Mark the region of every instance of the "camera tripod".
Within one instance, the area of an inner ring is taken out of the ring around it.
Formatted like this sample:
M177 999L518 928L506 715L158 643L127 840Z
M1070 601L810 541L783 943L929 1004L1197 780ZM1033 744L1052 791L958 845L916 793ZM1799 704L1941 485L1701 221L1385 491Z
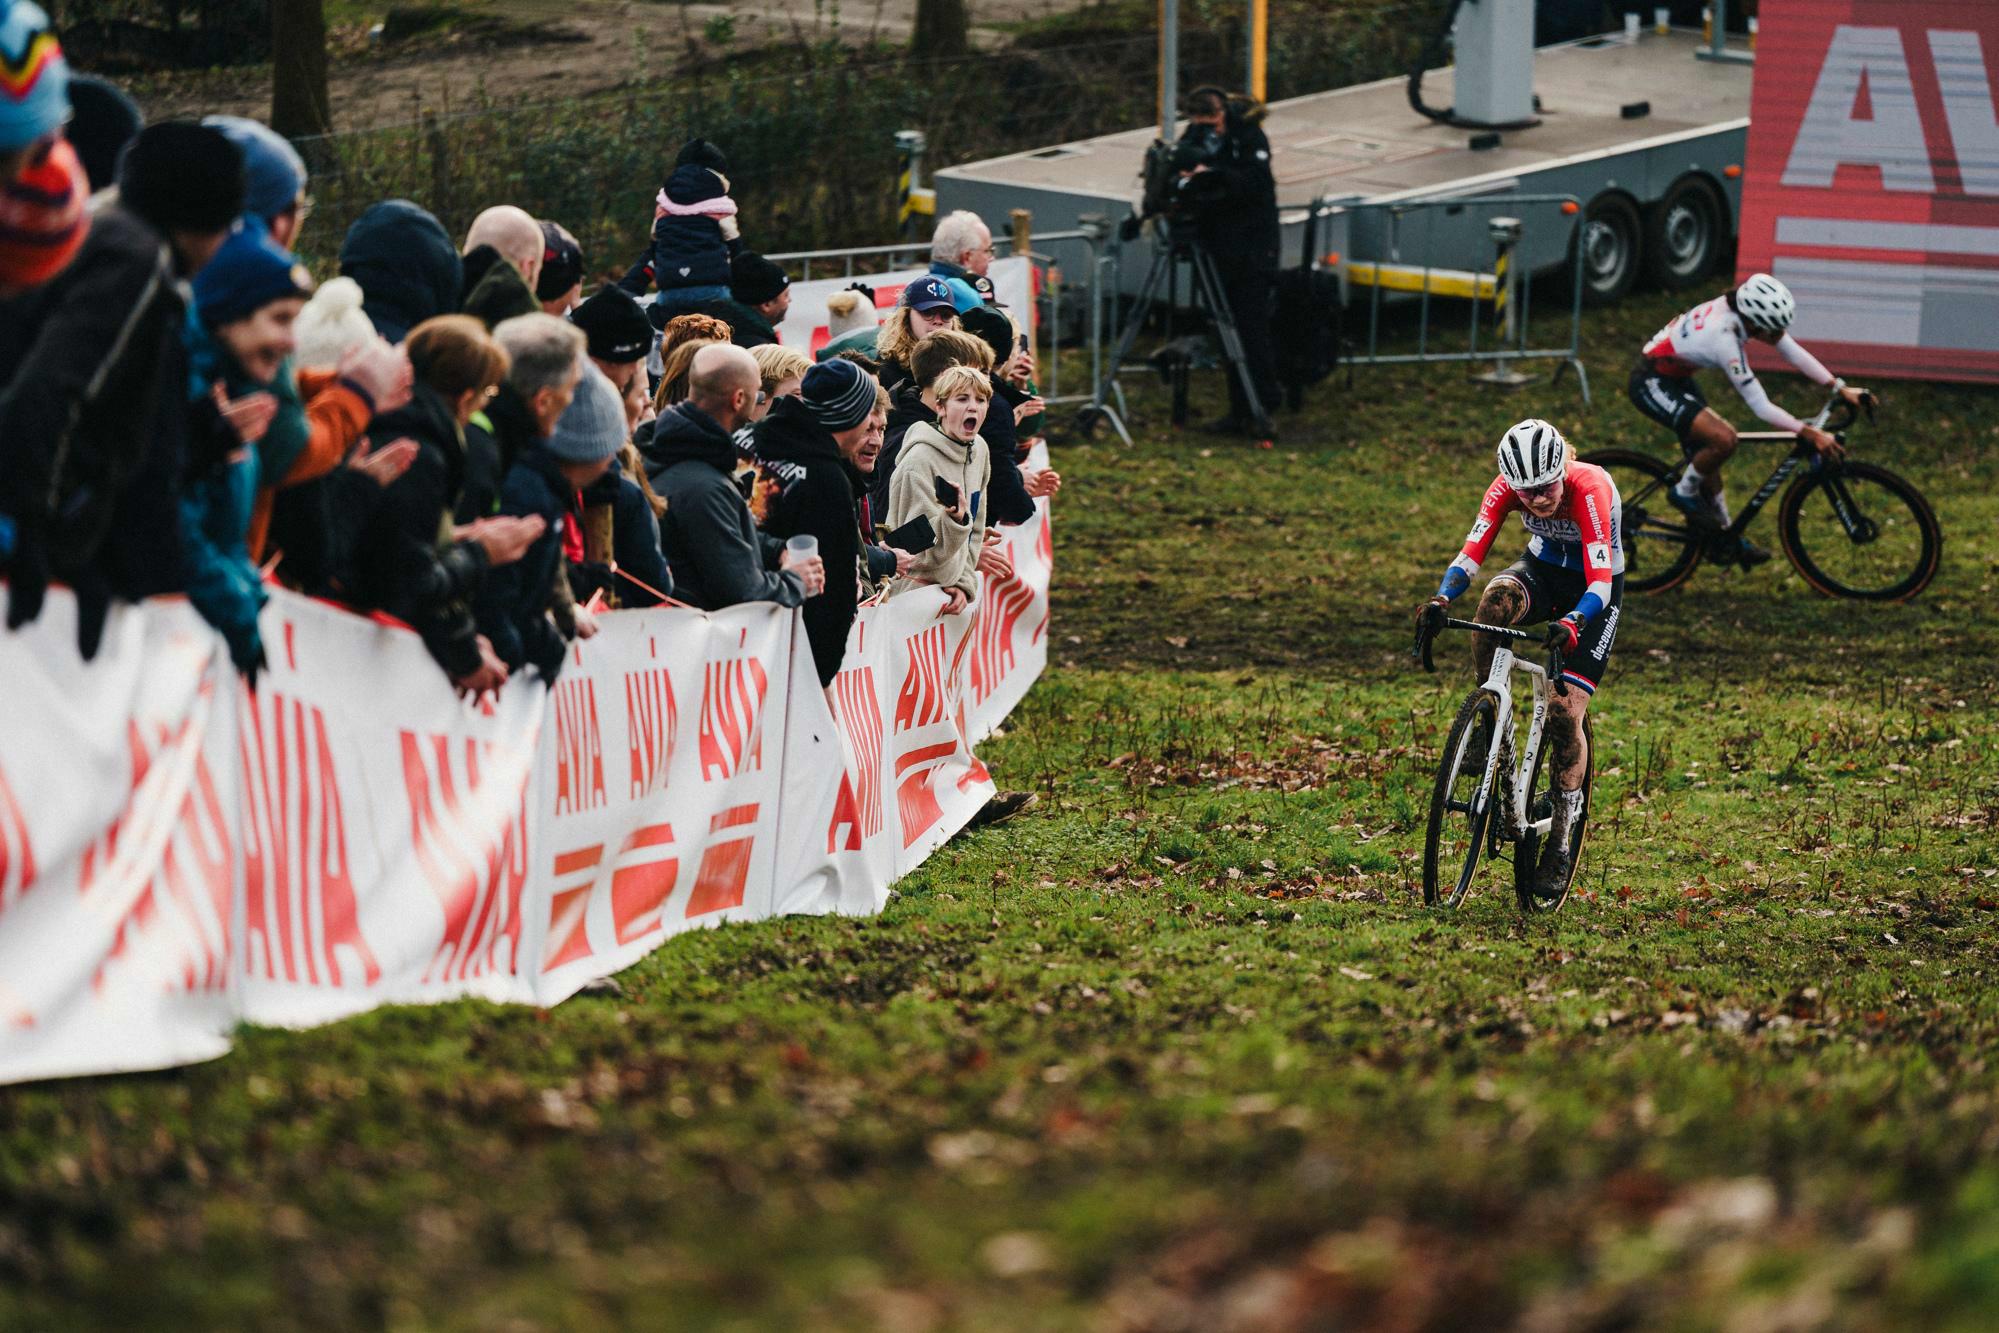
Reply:
M1198 240L1177 237L1163 220L1159 224L1153 262L1119 340L1090 401L1079 414L1079 425L1087 432L1100 420L1109 422L1127 445L1132 442L1122 417L1123 397L1117 378L1174 264L1183 256L1191 260L1196 300L1214 322L1225 368L1241 388L1253 428L1259 433L1270 433L1271 421L1249 372L1243 343L1212 256Z

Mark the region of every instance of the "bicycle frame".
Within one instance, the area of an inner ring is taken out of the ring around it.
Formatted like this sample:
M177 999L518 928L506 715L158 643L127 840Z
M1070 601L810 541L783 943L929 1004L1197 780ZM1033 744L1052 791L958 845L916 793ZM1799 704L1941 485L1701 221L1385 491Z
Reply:
M1721 530L1718 536L1740 538L1764 506L1800 466L1812 463L1816 457L1816 450L1802 440L1797 433L1786 431L1743 431L1736 434L1738 443L1788 443L1792 449L1778 464L1770 476L1745 504L1726 529ZM1841 491L1835 493L1835 512L1852 536L1857 526L1850 513L1850 503ZM1816 415L1805 424L1809 427L1822 429L1841 400L1836 391Z
M1539 664L1518 658L1511 649L1502 643L1495 651L1491 667L1482 687L1496 695L1505 736L1510 739L1514 729L1513 696L1510 684L1511 673L1516 669L1527 673L1531 680L1532 709L1526 743L1519 747L1512 789L1512 827L1520 834L1547 835L1553 823L1552 817L1538 820L1528 819L1527 799L1551 707L1551 689L1547 669ZM1489 801L1502 750L1506 749L1497 731L1488 750L1486 769L1474 799L1474 814L1481 812ZM1489 632L1494 627L1479 627Z

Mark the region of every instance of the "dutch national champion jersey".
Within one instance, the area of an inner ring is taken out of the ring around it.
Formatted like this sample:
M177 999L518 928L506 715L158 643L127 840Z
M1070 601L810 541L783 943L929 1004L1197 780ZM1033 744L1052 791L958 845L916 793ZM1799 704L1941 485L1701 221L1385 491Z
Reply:
M1746 351L1747 331L1740 316L1731 308L1725 295L1702 303L1672 320L1645 345L1643 356L1661 376L1690 378L1703 369L1721 369L1754 415L1779 429L1796 432L1804 423L1771 401L1749 365ZM1787 363L1816 385L1831 386L1835 377L1787 332L1774 347Z
M1596 465L1577 461L1568 467L1563 500L1556 514L1545 520L1528 513L1516 492L1503 477L1496 477L1485 493L1477 517L1453 566L1468 578L1476 574L1488 554L1508 513L1518 511L1530 537L1528 552L1539 560L1585 574L1588 587L1577 608L1591 619L1609 603L1612 579L1625 571L1621 539L1621 499L1609 474Z

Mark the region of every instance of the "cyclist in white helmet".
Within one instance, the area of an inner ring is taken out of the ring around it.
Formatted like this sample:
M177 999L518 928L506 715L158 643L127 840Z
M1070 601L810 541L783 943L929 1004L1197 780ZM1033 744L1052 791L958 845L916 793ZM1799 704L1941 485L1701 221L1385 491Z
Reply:
M1597 465L1576 461L1559 430L1544 420L1527 418L1510 428L1496 449L1499 476L1488 487L1460 553L1445 570L1438 591L1423 607L1418 622L1427 629L1439 628L1447 606L1467 589L1489 552L1507 515L1517 510L1530 537L1523 557L1488 580L1474 618L1483 623L1501 625L1549 623L1548 642L1561 646L1566 693L1554 696L1547 726L1556 819L1537 871L1537 884L1559 894L1574 863L1568 834L1585 798L1582 787L1589 766L1582 720L1606 669L1621 611L1624 558L1621 542L1621 501L1611 476ZM1489 672L1495 645L1482 635L1474 637L1475 666L1481 682Z
M1747 363L1746 338L1771 344L1787 363L1814 384L1834 388L1857 408L1866 394L1836 378L1787 331L1796 311L1794 296L1782 282L1767 274L1755 273L1730 292L1695 307L1672 320L1647 343L1628 383L1628 397L1642 413L1675 432L1691 460L1669 497L1674 505L1698 524L1724 529L1731 521L1719 471L1738 446L1735 428L1708 405L1693 376L1703 369L1722 369L1753 414L1778 429L1797 433L1827 458L1838 457L1841 448L1831 434L1805 424L1771 400ZM1770 559L1768 552L1745 541L1728 554L1748 568Z

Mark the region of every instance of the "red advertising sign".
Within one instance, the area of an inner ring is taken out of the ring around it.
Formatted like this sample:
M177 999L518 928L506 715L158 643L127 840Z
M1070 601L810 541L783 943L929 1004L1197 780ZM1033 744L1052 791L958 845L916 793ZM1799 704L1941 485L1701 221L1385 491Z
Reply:
M1993 64L1999 61L1999 4L1943 0L1765 0L1761 8L1738 259L1739 272L1770 271L1794 291L1800 308L1793 330L1835 373L1999 382L1999 117L1995 117Z

